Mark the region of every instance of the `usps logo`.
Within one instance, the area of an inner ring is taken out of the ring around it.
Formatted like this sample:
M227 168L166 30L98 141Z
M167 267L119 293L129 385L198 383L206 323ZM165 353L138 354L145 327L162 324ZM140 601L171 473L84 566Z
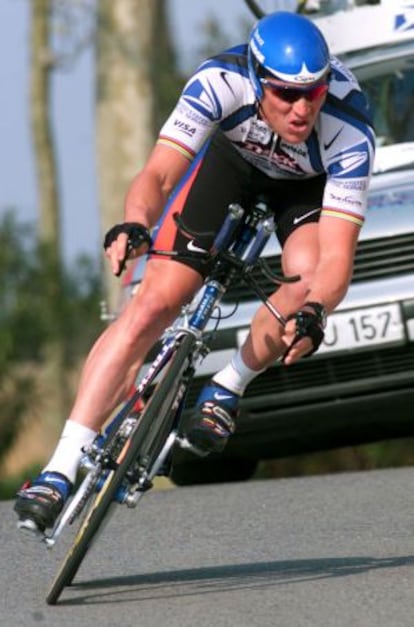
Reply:
M397 14L395 17L394 30L398 32L404 32L409 30L414 29L414 4L410 3L404 8L402 12Z
M186 87L183 94L183 100L191 107L210 120L215 120L220 118L222 114L222 109L217 95L214 89L208 80L204 82L197 78L185 86Z

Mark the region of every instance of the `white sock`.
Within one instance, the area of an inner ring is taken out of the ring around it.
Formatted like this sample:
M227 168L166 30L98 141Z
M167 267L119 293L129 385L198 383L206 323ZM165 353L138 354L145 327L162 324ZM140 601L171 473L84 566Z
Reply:
M43 470L43 471L56 472L63 474L74 484L79 463L83 455L82 448L92 442L96 436L97 432L81 424L71 420L67 420L56 448L51 458Z
M250 382L264 370L253 370L246 365L243 360L240 349L233 357L230 363L226 366L213 377L213 380L227 389L241 396L244 394L246 388Z

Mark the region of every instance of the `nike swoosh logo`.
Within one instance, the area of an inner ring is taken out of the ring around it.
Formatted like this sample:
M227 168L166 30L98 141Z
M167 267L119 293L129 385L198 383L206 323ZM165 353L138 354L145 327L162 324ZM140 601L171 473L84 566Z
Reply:
M232 395L225 394L219 393L215 393L214 396L215 399L218 400L223 400L232 399Z
M221 71L220 74L220 76L227 86L232 93L234 93L233 89L227 77L228 73L225 71Z
M196 252L206 254L207 252L206 250L194 244L194 240L190 240L187 245L187 249L191 252Z
M295 217L293 220L293 224L295 225L303 221L310 216L320 211L320 209L319 208L310 211L300 216Z
M67 483L64 479L61 479L57 477L53 476L54 477L48 477L46 474L45 479L45 481L49 482L52 485L62 485L66 487Z
M341 133L344 127L341 127L338 131L329 142L324 143L324 149L327 150L330 148Z

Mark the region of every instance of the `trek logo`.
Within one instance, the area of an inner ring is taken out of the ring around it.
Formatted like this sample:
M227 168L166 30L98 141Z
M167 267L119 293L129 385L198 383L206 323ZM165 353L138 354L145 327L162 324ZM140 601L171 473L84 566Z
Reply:
M174 126L180 129L180 131L189 136L192 137L194 136L196 132L196 128L180 120L175 119L177 120L174 121Z
M162 348L158 355L152 364L147 373L142 379L140 383L137 388L136 393L141 394L144 390L147 384L150 383L159 371L160 367L162 366L170 352L173 346L173 342L170 341L165 343Z

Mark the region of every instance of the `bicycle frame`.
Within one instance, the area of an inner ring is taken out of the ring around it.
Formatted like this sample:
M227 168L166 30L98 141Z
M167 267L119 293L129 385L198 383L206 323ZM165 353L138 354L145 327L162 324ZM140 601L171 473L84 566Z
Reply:
M274 229L274 219L264 202L258 202L249 213L237 204L230 205L228 214L207 255L214 260L212 272L206 280L196 307L192 314L187 306L177 324L166 332L161 348L148 370L137 385L134 393L124 405L111 423L107 441L104 448L94 442L86 451L88 473L50 534L43 537L48 547L52 547L65 526L73 523L83 510L91 495L95 493L103 472L113 472L109 462L112 440L121 432L123 436L129 437L136 427L138 419L129 417L137 400L142 398L174 356L179 353L181 344L186 344L182 351L182 364L179 376L173 387L170 405L175 407L175 415L170 417L169 430L157 458L148 469L141 473L139 480L116 500L134 508L142 495L151 485L152 480L166 461L175 444L199 454L179 431L179 422L184 403L186 390L199 361L208 353L208 343L206 329L214 311L228 288L236 278L248 277ZM164 428L163 408L168 406L161 400L156 412L160 423L152 429ZM283 317L264 296L266 304L281 324L286 323ZM259 289L253 282L252 286L263 299ZM168 251L155 251L151 254L164 254ZM144 435L151 429L149 424ZM283 279L279 277L280 281L297 279Z

